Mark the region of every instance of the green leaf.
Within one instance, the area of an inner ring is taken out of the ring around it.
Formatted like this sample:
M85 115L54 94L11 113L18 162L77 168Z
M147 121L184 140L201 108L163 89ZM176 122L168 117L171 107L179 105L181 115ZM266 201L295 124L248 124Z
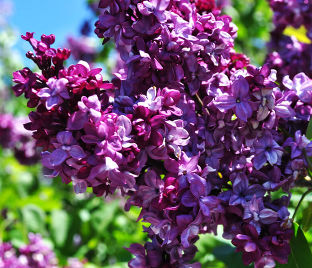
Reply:
M310 140L312 139L312 118L311 118L308 125L306 133L306 137Z
M308 243L302 230L300 226L296 223L293 224L294 235L290 242L291 252L288 259L288 263L283 265L279 264L277 264L276 268L305 268L309 267L312 263L312 256Z
M51 230L52 236L57 246L62 247L64 244L68 235L68 234L70 219L67 213L63 210L53 210L51 216Z
M35 205L30 204L22 208L22 215L24 224L26 227L28 232L30 232L43 233L45 229L45 220L46 216L44 211L42 209Z
M127 268L128 267L128 263L126 262L122 263L116 263L112 265L102 267L105 268Z
M239 268L245 268L250 266L244 266L242 259L242 254L236 252L234 247L229 245L225 245L227 244L217 247L213 250L213 254L214 254L216 258L222 261L226 264L227 267L232 268L232 267Z
M203 267L224 268L225 264L221 261L217 260L215 255L213 254L213 250L218 246L224 245L225 244L212 234L201 234L199 239L196 243L196 247L198 248L198 252L196 254L194 261L200 262L202 266Z
M92 213L91 218L91 223L93 227L98 233L103 232L104 232L107 227L113 220L115 216L116 211L118 208L118 201L113 201L105 206L104 206Z
M312 118L311 118L308 125L306 133L306 137L310 140L312 140ZM310 167L312 163L312 157L306 157L308 162L308 166ZM310 177L312 176L312 172L309 168L308 170L308 173Z
M308 207L305 208L303 212L304 217L302 219L302 227L303 231L307 232L312 226L312 203L310 203L309 202Z

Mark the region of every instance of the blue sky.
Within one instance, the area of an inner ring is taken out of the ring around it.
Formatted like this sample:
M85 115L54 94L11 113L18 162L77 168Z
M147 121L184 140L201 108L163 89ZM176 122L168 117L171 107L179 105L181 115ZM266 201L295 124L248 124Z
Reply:
M91 18L91 12L86 4L86 0L12 0L13 4L13 10L12 14L9 18L9 24L19 31L20 34L24 34L26 31L35 32L35 37L40 38L41 34L55 34L56 38L56 47L59 47L63 45L68 35L76 35L79 33L79 29L84 19ZM19 40L16 47L23 53L27 52L30 48L28 44L24 41Z

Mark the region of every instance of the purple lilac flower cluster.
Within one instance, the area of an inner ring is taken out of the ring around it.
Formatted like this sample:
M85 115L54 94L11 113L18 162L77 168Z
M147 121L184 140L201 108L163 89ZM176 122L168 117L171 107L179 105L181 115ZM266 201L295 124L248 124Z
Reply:
M190 264L197 250L195 243L203 233L217 232L217 225L223 225L224 237L228 239L243 253L243 260L246 265L254 262L256 267L275 267L275 262L286 263L290 250L289 241L292 235L291 224L287 208L290 197L289 189L299 180L306 176L308 164L305 156L312 156L312 144L304 135L312 111L311 80L304 74L284 78L282 90L276 82L276 72L265 65L261 69L251 66L246 56L236 53L233 47L237 29L228 16L220 15L218 8L210 12L197 9L198 5L187 0L155 0L149 1L127 0L103 0L98 4L102 11L96 26L96 33L106 42L113 37L122 62L111 83L103 80L99 69L92 69L83 61L65 68L63 62L69 57L69 51L50 48L55 36L42 36L41 41L35 40L30 32L23 36L33 47L35 52L26 54L37 63L42 72L34 73L26 68L13 74L15 95L23 94L29 99L28 106L37 108L29 115L31 122L25 127L33 132L38 146L43 147L42 162L51 177L60 175L65 183L73 182L76 193L83 193L89 186L97 196L112 194L117 190L129 197L125 207L126 211L133 205L142 208L139 218L151 225L144 228L151 240L144 245L133 244L128 250L136 256L129 263L129 267L200 267L199 263ZM286 193L280 198L273 198L272 193L280 189Z
M21 247L17 250L9 243L4 243L0 244L0 268L54 268L58 268L58 261L54 253L48 245L43 241L41 236L38 234L29 233L28 237L30 242L26 245ZM69 259L67 268L82 268L83 264L76 259Z
M198 12L210 12L216 10L220 10L226 6L228 6L229 5L231 1L229 0L191 0L192 3L195 3L196 8Z
M309 44L298 41L295 36L287 36L274 30L271 34L271 39L268 45L269 54L267 55L266 62L268 64L273 68L277 70L277 74L278 82L281 82L284 76L288 75L292 78L299 72L305 72L310 78L312 75L312 44Z
M23 124L27 122L27 118L16 118L9 114L0 114L0 146L6 149L10 149L13 151L16 158L21 164L27 165L31 165L37 163L40 159L40 155L36 148L35 142L31 136L31 132L24 129Z
M298 28L303 25L307 30L307 35L312 41L312 19L311 15L312 9L312 4L311 0L268 0L271 7L274 13L273 21L279 31L282 32L286 27L290 25L296 28Z
M67 38L67 42L70 50L75 60L82 60L92 63L95 59L97 54L97 50L96 45L90 37L83 35L79 37L70 36Z
M268 55L266 61L270 66L278 71L277 73L278 81L281 82L284 76L288 75L292 78L299 72L305 72L310 78L312 75L312 44L298 41L294 36L288 36L283 34L284 30L289 26L297 28L304 26L307 32L307 37L312 41L312 2L309 0L270 0L269 3L273 11L273 17L274 29L271 33L271 39L268 45L269 54Z

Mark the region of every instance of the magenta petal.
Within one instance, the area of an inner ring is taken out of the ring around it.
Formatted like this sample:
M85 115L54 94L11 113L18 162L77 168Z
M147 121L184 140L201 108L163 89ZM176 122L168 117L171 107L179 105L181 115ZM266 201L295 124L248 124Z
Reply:
M263 166L267 161L265 154L259 154L255 156L253 160L254 167L258 170L262 168Z
M103 174L106 176L108 176L108 172L115 169L118 169L118 165L109 157L106 157L105 162L105 163L100 164L92 168L89 176L88 179L90 179L90 180L101 174Z
M71 132L69 131L61 131L63 132L59 132L56 137L57 137L57 141L61 144L66 145L70 145L74 143L75 141L73 137Z
M69 99L70 98L69 94L67 90L64 90L60 92L59 94L62 98L66 99Z
M70 117L67 123L67 128L70 130L79 130L83 128L88 119L87 113L86 113L82 111L77 111Z
M163 70L163 69L162 65L158 62L156 58L154 58L153 61L154 68L158 70Z
M233 95L236 98L242 98L248 95L249 89L249 85L247 81L244 77L240 76L237 80L234 81L232 85Z
M54 167L51 164L51 153L47 151L45 151L41 153L41 155L42 161L41 161L43 166L48 168L51 169Z
M254 252L257 248L256 244L252 242L247 242L244 247L244 250L247 252Z
M118 19L114 16L106 14L105 14L101 16L100 15L100 19L99 21L100 25L98 26L109 27L110 27L116 24L117 24Z
M190 180L189 178L190 185L190 189L192 194L197 198L206 194L206 180L205 180L199 176L195 176L195 173Z
M215 106L222 112L226 111L235 107L236 105L236 99L234 97L227 94L224 94L224 95L217 97L214 101Z
M180 229L182 227L183 229L193 221L193 217L190 215L178 215L176 218L177 224Z
M58 96L52 96L48 98L46 102L46 108L49 110L53 108L55 106L63 102L63 100Z
M94 76L98 74L102 71L102 68L94 68L96 69L92 69L89 73L89 76Z
M199 230L198 226L194 225L191 225L191 226L184 230L181 235L181 242L184 248L188 248L190 246L190 242L189 241L194 238L194 237L198 235L199 231Z
M82 148L78 145L73 145L70 150L69 153L72 157L79 160L85 157L86 155Z
M179 171L179 163L175 160L171 158L169 158L164 161L164 165L167 171L174 173L178 173Z
M276 221L278 217L278 213L274 211L271 209L266 208L266 209L261 210L260 214L259 215L260 221L264 224L271 224L275 222L276 222Z
M278 155L276 151L272 150L270 151L266 151L265 154L266 158L271 165L273 165L277 163L278 159Z
M91 180L93 179L100 174L102 174L102 173L107 171L106 165L105 164L101 164L99 165L98 165L92 168L89 176L88 179Z
M134 243L136 244L131 244L129 248L127 248L128 251L133 254L137 256L145 256L145 248L140 244Z
M52 166L56 166L60 165L65 161L67 157L67 153L63 150L61 149L57 149L53 151L50 155L50 161L52 165Z
M203 214L203 215L209 217L210 215L210 211L209 207L205 204L201 202L199 203L200 205L201 210Z
M51 96L52 90L50 88L46 87L46 88L39 89L41 90L37 92L36 95L41 98L47 98Z
M236 237L237 239L242 240L248 240L249 238L249 236L242 234L237 234Z
M160 11L164 11L168 6L170 2L170 0L153 0L151 1L156 8L156 9Z
M95 144L101 140L96 136L92 135L85 135L81 137L81 138L84 143L91 144Z
M116 125L121 128L123 128L125 132L124 133L125 136L131 135L130 134L132 130L131 120L127 117L123 115L122 115L120 116L119 116L116 122Z
M253 256L255 255L253 251L253 253L244 252L242 256L243 261L244 265L248 266L250 264L254 261L255 257Z
M196 199L192 194L190 191L188 191L184 193L181 199L181 203L186 207L193 207L197 206L198 201Z
M236 110L235 110L237 117L243 121L247 122L247 119L252 116L252 111L251 107L248 102L243 101L245 102L236 103Z
M155 171L154 170L150 170L146 172L144 176L144 180L147 186L158 188L158 182L159 178Z
M83 180L75 180L74 182L73 180L74 190L76 194L78 194L86 192L87 187L87 183Z
M163 141L163 137L161 133L158 131L153 131L151 135L152 144L155 146L159 146L162 145Z
M189 137L189 133L183 128L176 128L174 129L169 132L170 136L173 136L176 140L181 139L185 139Z
M290 117L294 116L295 113L293 109L286 105L280 105L280 104L275 107L275 109L276 115L282 118L286 119Z

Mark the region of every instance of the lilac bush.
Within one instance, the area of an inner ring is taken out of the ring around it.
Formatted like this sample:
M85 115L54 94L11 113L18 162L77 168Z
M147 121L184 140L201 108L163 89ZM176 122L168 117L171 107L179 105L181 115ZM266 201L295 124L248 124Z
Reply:
M224 235L242 253L244 265L255 263L255 267L274 267L276 263L286 263L290 250L289 242L292 236L291 222L287 208L290 200L290 189L307 175L309 164L306 157L311 155L312 144L304 135L310 118L312 101L310 93L312 80L303 73L283 78L283 84L277 83L277 73L268 63L259 68L249 64L249 58L234 51L234 41L238 30L229 16L221 15L220 7L212 1L166 0L141 1L135 0L101 0L98 5L101 10L95 31L99 38L104 38L104 43L113 38L121 60L111 82L103 80L100 69L90 67L88 63L81 61L67 68L63 66L70 53L69 49L55 49L51 47L55 39L54 35L44 35L37 41L30 32L21 37L30 43L35 51L26 53L38 66L41 71L34 73L27 68L13 73L14 91L17 96L24 94L28 101L28 106L36 109L29 114L30 122L25 125L26 129L33 131L37 146L42 148L42 163L46 169L46 175L53 177L59 175L66 184L72 182L76 193L84 193L89 186L97 196L112 194L118 190L123 195L128 197L125 209L136 206L141 208L140 219L150 224L144 230L151 240L144 245L132 244L128 250L136 257L129 262L129 267L200 267L200 263L191 263L197 249L194 244L202 233L216 233L219 225L223 226ZM274 198L273 193L281 189L285 194L279 198Z

